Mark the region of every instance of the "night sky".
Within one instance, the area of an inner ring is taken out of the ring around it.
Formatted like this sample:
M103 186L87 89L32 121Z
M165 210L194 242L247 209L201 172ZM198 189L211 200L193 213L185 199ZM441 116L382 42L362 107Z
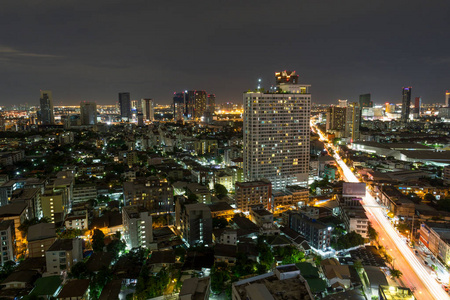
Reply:
M135 1L94 0L86 1L59 0L51 1L27 0L10 0L0 3L0 105L26 102L31 105L39 105L39 89L53 90L54 104L78 104L81 100L94 101L100 104L112 104L117 102L117 92L129 91L133 99L149 97L162 104L170 103L173 92L188 89L202 89L216 94L217 102L233 101L242 102L242 91L257 87L257 78L262 78L264 88L274 84L274 72L280 70L296 70L300 77L300 82L311 84L313 103L331 103L341 99L357 100L359 94L371 92L374 103L401 102L401 86L413 86L413 97L422 96L424 103L443 102L445 89L450 89L450 0L418 1L366 1L362 0L262 1L217 1L153 1L149 0Z

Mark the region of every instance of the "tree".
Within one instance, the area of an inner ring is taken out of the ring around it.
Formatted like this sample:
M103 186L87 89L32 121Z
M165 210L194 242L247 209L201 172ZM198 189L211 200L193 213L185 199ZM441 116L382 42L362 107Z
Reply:
M98 273L96 275L92 276L89 287L89 294L90 298L88 299L96 300L98 299L104 286L112 279L112 274L108 267L102 267Z
M96 252L102 252L105 245L104 240L105 236L103 232L101 230L97 229L95 229L94 232L92 239L92 243L93 251Z
M397 278L397 279L399 278L403 275L401 271L397 269L392 268L391 270L390 268L390 273L393 278Z
M225 287L225 283L231 278L227 263L221 262L217 262L213 267L211 271L211 289L214 293L218 294L222 292L223 291Z
M112 242L107 245L107 252L109 252L113 254L115 260L116 259L120 256L120 253L125 251L126 247L125 243L120 240L117 240L119 239L111 241Z
M85 279L89 277L89 275L90 275L85 262L81 261L72 266L70 274L70 277L80 279Z
M364 244L364 238L359 234L354 231L350 232L345 235L339 237L336 244L336 247L338 250L342 249L346 249L358 246Z
M97 202L100 203L107 203L111 201L111 198L109 196L105 195L99 195L97 198Z
M220 199L226 196L227 196L228 192L226 188L226 187L221 184L215 184L214 186L214 190L217 197Z
M212 217L212 222L213 228L224 228L228 225L228 221L224 218L220 217L214 217L213 219Z
M370 240L377 240L378 238L378 234L376 230L370 225L368 227L368 232Z

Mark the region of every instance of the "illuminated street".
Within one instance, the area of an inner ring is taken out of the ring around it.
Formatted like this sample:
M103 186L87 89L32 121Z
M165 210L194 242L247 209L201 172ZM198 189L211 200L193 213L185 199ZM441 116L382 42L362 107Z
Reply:
M441 286L430 274L431 270L426 268L421 264L411 248L403 241L390 222L384 215L383 210L372 196L367 189L364 206L368 217L372 225L379 235L379 239L382 245L387 249L388 253L394 260L394 264L395 268L401 271L404 275L399 280L413 291L417 299L450 299L448 295ZM344 180L348 182L359 182L359 180L350 169L342 160L333 145L327 141L324 135L313 125L314 130L320 135L321 140L325 142L327 146L332 148L334 152L333 156L341 169L343 173Z

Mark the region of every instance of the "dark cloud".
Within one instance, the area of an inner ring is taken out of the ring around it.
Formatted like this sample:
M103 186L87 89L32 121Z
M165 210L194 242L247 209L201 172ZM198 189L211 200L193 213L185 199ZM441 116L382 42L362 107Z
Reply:
M131 91L132 98L153 97L160 103L168 103L174 91L189 89L203 89L216 94L218 101L241 101L243 91L256 86L257 78L262 78L265 86L273 85L273 71L293 68L300 74L302 82L312 84L313 100L317 102L330 103L341 97L355 101L360 93L371 92L375 102L400 101L402 86L413 85L413 96L422 96L425 102L442 101L444 90L450 89L449 54L450 2L445 0L427 1L365 1L357 0L337 1L333 0L259 1L119 1L115 0L77 1L53 1L26 0L4 2L0 11L0 71L1 105L21 102L38 103L39 88L52 89L56 103L75 104L82 100L92 100L102 103L116 102L118 91Z

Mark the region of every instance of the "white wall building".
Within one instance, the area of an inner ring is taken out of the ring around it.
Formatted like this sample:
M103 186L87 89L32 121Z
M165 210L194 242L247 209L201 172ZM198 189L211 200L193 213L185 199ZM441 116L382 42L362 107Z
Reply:
M311 95L309 91L310 85L292 83L292 77L299 77L293 72L288 75L277 73L277 88L269 92L248 92L243 94L244 106L244 121L243 125L244 133L244 175L246 181L253 181L265 178L271 181L274 188L279 189L289 185L296 184L307 185L309 168L310 124Z

